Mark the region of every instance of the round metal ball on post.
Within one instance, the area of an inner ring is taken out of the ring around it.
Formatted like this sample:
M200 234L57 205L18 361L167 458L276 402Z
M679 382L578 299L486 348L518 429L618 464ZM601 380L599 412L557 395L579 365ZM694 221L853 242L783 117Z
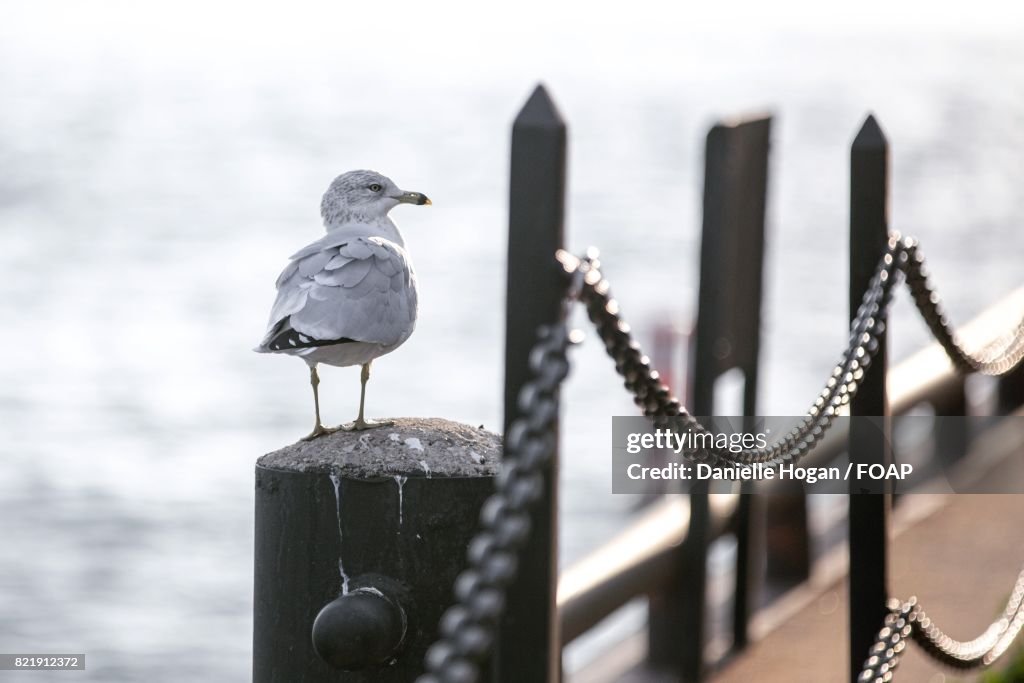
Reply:
M386 593L376 587L360 587L340 596L323 607L313 622L312 637L314 648L321 659L336 669L347 671L358 671L375 665L387 663L396 656L403 642L408 623L401 598L396 598L394 592ZM375 583L390 583L386 577L380 577Z
M453 581L466 565L467 545L478 525L481 504L493 490L501 453L501 438L483 429L439 419L398 419L393 426L352 433L340 432L283 448L260 458L256 467L256 497L253 683L388 682L411 681L422 672L424 652L436 636L441 615L451 602Z

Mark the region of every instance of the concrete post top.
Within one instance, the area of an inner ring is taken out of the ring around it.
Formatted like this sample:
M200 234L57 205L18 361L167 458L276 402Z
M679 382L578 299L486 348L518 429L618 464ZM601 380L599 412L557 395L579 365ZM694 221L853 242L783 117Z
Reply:
M262 456L257 463L258 467L299 472L320 472L361 479L402 476L413 477L476 477L497 475L502 449L502 437L485 429L438 418L395 418L393 426L357 432L337 432L309 441L300 441Z

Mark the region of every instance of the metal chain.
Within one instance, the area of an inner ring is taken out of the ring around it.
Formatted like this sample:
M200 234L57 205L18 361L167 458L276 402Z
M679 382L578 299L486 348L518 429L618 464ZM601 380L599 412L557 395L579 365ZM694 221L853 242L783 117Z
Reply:
M506 436L505 454L494 492L481 508L481 528L468 544L468 567L455 579L455 604L446 610L440 621L440 637L425 653L425 671L415 683L477 683L481 664L491 651L506 599L506 589L517 576L519 551L528 539L531 525L529 507L543 495L545 467L553 450L551 430L557 414L557 392L569 372L568 347L578 340L565 321L571 301L581 301L630 393L644 414L662 423L700 432L708 431L671 393L634 339L600 270L597 251L591 248L582 260L560 249L556 256L568 276L561 321L553 327L541 327L528 359L533 378L522 387L517 400L522 416L513 421ZM998 340L974 356L963 350L949 324L930 285L916 243L894 234L871 280L852 324L848 346L800 426L768 448L738 452L710 448L695 455L695 459L713 463L747 464L797 461L814 447L858 389L878 349L896 280L904 274L925 321L960 370L1002 375L1024 358L1024 320L1006 341ZM922 626L917 638L941 655L955 659L968 644L960 644ZM985 656L1006 648L1024 622L1021 604L1023 572L1015 594L1018 598L1008 627ZM888 657L880 666L895 667L905 634L884 650ZM891 618L907 620L911 614L922 616L908 625L927 622L920 610Z
M857 680L861 683L888 683L892 679L906 645L906 640L911 637L935 660L949 667L959 669L972 669L990 666L1007 650L1024 626L1024 569L1017 579L1002 615L974 640L963 642L952 639L934 624L914 597L903 603L893 599L889 602L883 628L879 632Z
M801 424L770 447L736 452L711 448L693 454L694 459L715 464L733 464L774 463L799 460L822 438L842 409L856 392L878 348L878 338L885 328L884 318L893 289L892 284L897 277L895 245L891 239L890 249L883 258L870 282L851 328L848 346L822 391L811 406ZM617 301L611 297L609 284L601 273L596 251L591 250L583 260L561 250L557 255L567 272L584 271L583 288L580 298L625 383L643 413L677 429L702 433L709 431L682 406L660 379L632 337L630 327L621 318Z
M712 448L692 454L694 460L717 464L748 465L756 463L775 464L800 460L821 440L836 418L857 392L879 348L879 339L885 328L888 308L899 279L905 276L919 312L958 370L993 375L1005 374L1019 364L1024 356L1024 319L1007 335L988 344L976 354L968 353L959 342L928 279L923 257L915 240L892 233L851 325L848 344L818 397L813 402L800 424L770 446L736 452ZM566 272L584 272L581 300L625 383L643 413L677 429L704 433L710 431L685 409L662 382L633 338L629 327L621 317L618 302L611 296L609 283L601 273L596 250L590 250L583 260L561 250L557 256Z
M1002 375L1014 368L1024 357L1024 320L1006 334L994 340L973 354L964 350L943 309L938 296L928 279L929 275L917 243L913 238L904 238L901 243L906 256L906 262L903 268L911 294L928 327L956 367L963 372L974 372L995 376Z
M542 326L529 355L529 366L533 376L518 393L518 407L523 415L513 421L506 436L504 457L494 493L485 501L480 514L480 529L467 546L468 568L460 573L454 584L455 604L447 609L440 620L440 638L428 648L425 657L426 673L416 678L416 683L474 683L480 679L480 664L491 651L505 606L507 589L517 575L519 552L529 536L531 525L529 507L544 494L544 471L553 451L552 430L557 414L557 393L569 370L568 347L579 340L568 328L565 316L573 294L572 290L564 303L562 321L552 327ZM573 278L574 290L578 291L580 277Z

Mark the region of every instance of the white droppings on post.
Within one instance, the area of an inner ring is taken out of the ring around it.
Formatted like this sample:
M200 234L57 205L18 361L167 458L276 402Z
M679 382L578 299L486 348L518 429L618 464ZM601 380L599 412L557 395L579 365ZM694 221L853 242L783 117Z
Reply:
M406 476L395 475L394 479L397 485L398 495L399 529L403 523L403 491L404 485L407 480Z
M386 600L389 602L391 602L380 590L374 587L370 586L361 587L354 590L352 594L370 594Z
M266 467L304 472L321 471L325 474L333 472L342 477L374 479L383 475L389 479L396 475L418 477L428 470L421 464L426 461L433 476L459 476L494 475L500 462L501 438L483 429L439 419L412 419L398 418L393 428L352 433L341 431L310 441L301 441L264 456L260 462Z
M427 478L431 478L431 471L428 463L424 460L420 460L419 463L425 474Z
M341 504L340 485L340 479L337 474L331 472L330 476L334 489L336 504L337 525L339 537L339 548L338 567L340 576L342 583L342 595L348 595L349 578L345 571L343 564L342 550L343 546L343 538L341 514L340 508Z

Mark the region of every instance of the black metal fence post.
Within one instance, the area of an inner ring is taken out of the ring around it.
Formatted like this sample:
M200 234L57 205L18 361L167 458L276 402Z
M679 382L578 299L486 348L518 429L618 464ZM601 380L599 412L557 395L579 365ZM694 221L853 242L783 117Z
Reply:
M851 477L848 515L850 568L849 575L850 680L855 682L886 613L887 589L888 521L891 504L891 487L884 481L877 482L877 489L866 490L865 484ZM888 238L888 142L873 115L868 117L851 145L849 306L851 320L855 317L863 295L885 251ZM889 465L892 460L889 433L889 412L886 388L887 356L887 333L883 330L878 339L879 349L855 397L850 403L849 459L852 463Z
M1011 371L999 379L998 384L998 410L1002 413L1009 413L1024 404L1024 365L1021 366Z
M504 433L521 413L516 401L520 390L529 377L529 352L536 340L539 326L555 324L560 318L565 278L553 255L563 246L566 178L566 125L543 85L538 85L516 118L512 130L507 277L504 416ZM497 679L500 683L557 682L561 675L560 647L556 616L558 475L557 426L549 435L554 449L546 479L545 495L534 510L531 536L521 554L519 578L509 588L507 608L496 649Z
M699 303L694 354L692 410L699 415L713 415L715 380L733 367L741 370L744 380L741 412L746 418L743 429L754 429L750 421L756 414L759 360L763 272L771 118L766 117L735 123L714 125L708 134L706 143ZM750 495L741 496L734 524L737 548L732 620L733 646L741 649L748 641L748 620L756 604L763 548L763 501ZM749 495L754 489L747 483L740 491ZM698 653L695 649L687 659L695 659ZM697 503L706 507L706 498Z
M955 389L950 391L948 396L944 396L942 401L933 402L932 407L936 418L935 437L936 447L932 456L935 462L932 466L951 467L966 455L971 438L969 421L966 417L969 409L966 391L966 377L960 376Z
M715 382L724 372L737 367L744 374L743 414L753 416L756 409L766 198L771 118L761 118L734 124L716 124L707 134L698 313L695 344L691 359L692 395L686 399L696 415L713 415ZM700 681L704 668L706 567L710 520L706 484L695 484L690 491L690 523L686 541L681 549L680 570L667 589L650 597L649 660L653 668L673 671L685 681ZM761 546L760 507L752 496L743 496L736 518L737 560L733 623L734 644L739 648L746 644L748 616L754 604Z

